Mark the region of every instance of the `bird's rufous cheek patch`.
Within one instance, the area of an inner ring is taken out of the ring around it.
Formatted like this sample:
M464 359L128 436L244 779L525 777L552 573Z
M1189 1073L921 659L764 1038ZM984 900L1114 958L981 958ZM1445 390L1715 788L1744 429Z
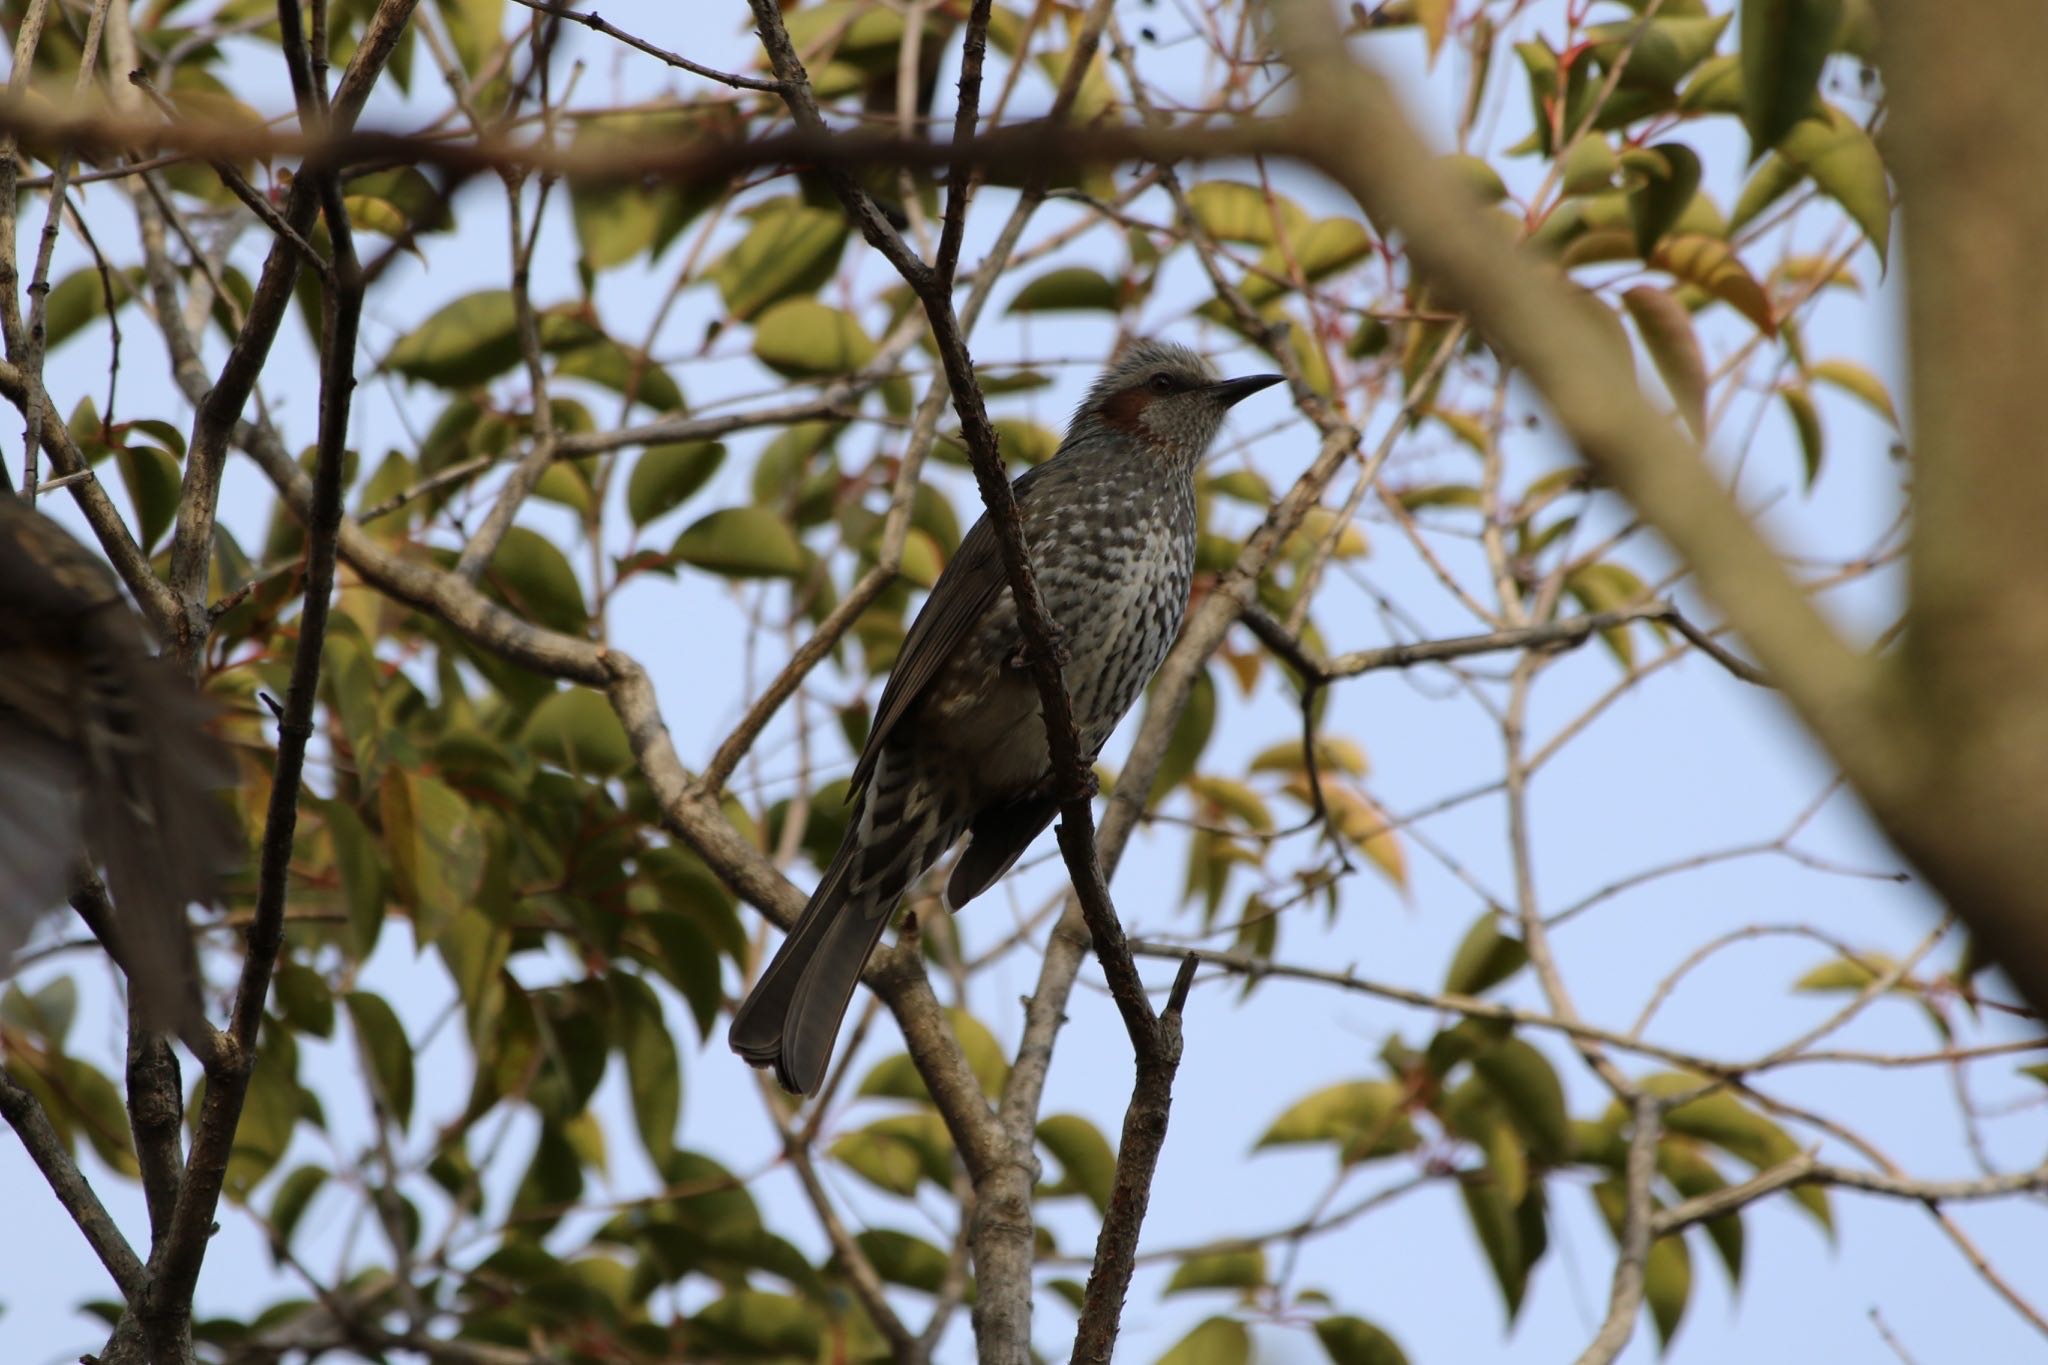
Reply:
M1155 397L1147 388L1135 387L1115 394L1104 402L1101 409L1103 421L1113 428L1146 440L1156 439L1144 422L1143 417Z

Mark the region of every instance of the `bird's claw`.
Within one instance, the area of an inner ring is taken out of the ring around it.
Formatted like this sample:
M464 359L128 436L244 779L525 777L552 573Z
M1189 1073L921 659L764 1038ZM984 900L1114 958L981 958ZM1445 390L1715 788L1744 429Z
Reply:
M1063 670L1071 663L1072 656L1066 633L1057 623L1048 622L1050 629L1049 642L1052 659L1057 667ZM1027 670L1030 666L1030 650L1028 641L1020 643L1007 662L1009 667L1016 670Z

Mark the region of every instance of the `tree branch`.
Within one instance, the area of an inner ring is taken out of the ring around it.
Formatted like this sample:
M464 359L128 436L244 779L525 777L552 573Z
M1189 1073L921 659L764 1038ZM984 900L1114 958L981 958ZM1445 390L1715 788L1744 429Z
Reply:
M1167 1132L1172 1086L1181 1055L1181 1018L1199 959L1192 951L1183 957L1165 1007L1154 1028L1155 1044L1140 1051L1132 1097L1125 1116L1109 1201L1098 1234L1095 1256L1084 1295L1072 1362L1108 1362L1113 1354L1157 1164ZM1131 960L1126 948L1121 960Z
M58 1134L35 1097L0 1069L0 1114L12 1127L61 1204L87 1240L123 1296L131 1304L137 1301L146 1286L145 1268L76 1165L62 1137Z

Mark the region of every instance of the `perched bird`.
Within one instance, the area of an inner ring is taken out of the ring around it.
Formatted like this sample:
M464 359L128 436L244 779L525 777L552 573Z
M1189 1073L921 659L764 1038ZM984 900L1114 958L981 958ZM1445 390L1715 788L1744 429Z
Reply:
M996 536L985 516L966 535L908 631L853 776L854 815L840 849L781 947L735 1015L728 1042L750 1064L772 1067L786 1090L812 1094L821 1082L856 981L905 889L967 832L972 839L951 873L945 897L960 909L1006 873L1057 812L1047 741ZM1194 474L1232 404L1280 380L1273 374L1219 382L1203 358L1177 344L1140 340L1124 350L1088 392L1056 454L1017 479L1014 489L1040 592L1067 651L1065 674L1085 756L1096 755L1164 658L1180 627L1189 596L1196 546Z
M197 967L186 917L189 902L211 897L217 876L242 852L239 833L213 792L233 779L228 750L204 727L213 711L176 669L150 651L146 632L109 567L55 524L0 486L0 974L37 919L65 900L82 866L104 865L114 905L116 949L144 1015L156 1027L170 1028L192 1017L199 1004Z

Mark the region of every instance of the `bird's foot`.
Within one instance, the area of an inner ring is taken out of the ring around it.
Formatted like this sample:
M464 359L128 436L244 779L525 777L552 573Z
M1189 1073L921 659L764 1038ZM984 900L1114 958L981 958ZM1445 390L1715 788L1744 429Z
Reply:
M1055 622L1047 621L1050 629L1049 641L1052 657L1056 666L1063 671L1071 662L1072 656L1067 635L1064 629ZM1028 642L1021 642L1007 661L1008 667L1015 670L1027 670L1030 666L1030 652Z

